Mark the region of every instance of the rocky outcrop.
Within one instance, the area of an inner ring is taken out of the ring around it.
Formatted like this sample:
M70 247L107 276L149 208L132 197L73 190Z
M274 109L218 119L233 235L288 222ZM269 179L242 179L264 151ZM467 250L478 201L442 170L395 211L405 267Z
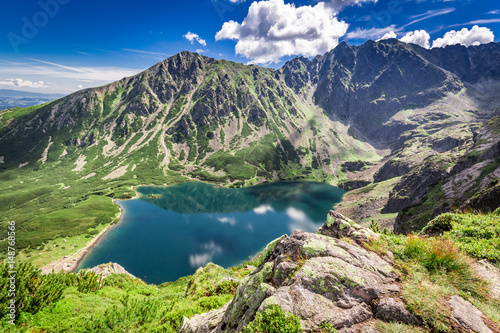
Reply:
M136 278L136 277L125 270L125 268L120 265L116 263L105 263L107 264L102 264L92 268L90 271L93 271L98 274L101 274L103 278L105 278L113 274L125 274L132 278Z
M349 238L354 240L358 242L367 242L371 239L378 237L374 232L367 228L362 227L350 219L335 211L330 211L327 217L327 221L318 229L317 234L339 239L344 238Z
M387 322L397 322L410 324L414 325L418 325L423 324L421 320L407 310L404 303L401 299L390 297L386 297L381 299L378 303L376 307L376 318L383 320Z
M192 333L237 332L253 320L257 312L262 311L271 306L278 305L284 310L299 317L302 329L306 332L314 332L322 323L328 323L342 332L372 328L375 318L409 324L420 324L419 319L408 311L402 301L397 298L400 290L397 277L393 272L391 261L388 257L383 258L377 254L364 248L362 244L378 237L369 229L361 227L339 213L331 211L325 224L314 234L296 230L291 236L284 236L269 245L262 255L263 263L252 273L240 282L233 300L222 308L190 319L185 319L179 329L179 333Z
M389 179L407 174L412 168L412 166L405 162L397 158L394 158L387 161L374 175L374 182L380 182Z
M453 326L457 327L456 331L462 331L466 332L469 331L481 333L493 333L493 331L487 326L483 320L484 314L469 302L461 297L456 295L453 295L448 302L448 303L452 310L452 316L451 318Z
M338 184L338 188L339 187L347 191L358 189L366 186L370 184L372 182L365 180L355 180L353 181L346 181Z
M476 262L474 265L475 270L478 275L486 281L488 281L489 285L490 293L490 297L497 299L500 299L500 269L487 261L483 259Z
M230 303L226 303L222 308L212 310L207 313L202 314L193 316L190 320L184 317L182 322L178 329L178 332L189 333L207 333L211 332L217 328L222 319L227 308Z
M344 172L357 172L361 171L365 168L370 166L374 164L373 163L357 160L359 161L348 161L341 164L341 171Z

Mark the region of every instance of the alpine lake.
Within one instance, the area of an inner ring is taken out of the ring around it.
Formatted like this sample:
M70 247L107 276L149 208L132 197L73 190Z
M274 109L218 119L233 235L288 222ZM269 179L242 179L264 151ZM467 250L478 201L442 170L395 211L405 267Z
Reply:
M252 257L264 248L268 243L284 234L289 234L298 229L314 233L325 221L328 211L341 200L345 192L341 189L325 183L309 182L282 182L235 189L220 187L198 182L188 182L166 187L140 186L136 190L140 196L136 199L117 202L124 210L121 221L107 232L102 237L79 264L78 269L90 268L104 263L115 262L123 266L127 271L148 283L159 284L192 274L200 267L210 262L226 267L236 266Z

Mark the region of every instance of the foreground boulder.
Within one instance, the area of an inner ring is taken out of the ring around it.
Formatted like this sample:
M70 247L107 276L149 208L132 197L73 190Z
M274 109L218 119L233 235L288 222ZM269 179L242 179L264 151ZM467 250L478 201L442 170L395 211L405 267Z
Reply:
M458 295L453 295L448 302L448 303L452 310L452 323L456 331L487 333L493 333L493 331L486 325L485 320L487 321L483 313L479 310L472 304Z
M231 302L222 308L190 319L185 318L178 331L184 333L237 332L253 320L257 311L263 311L270 306L279 305L282 309L299 317L302 329L307 332L315 331L322 324L329 323L342 332L373 327L374 317L412 324L419 324L420 320L406 310L403 302L396 299L400 289L390 261L363 247L363 243L376 236L371 230L361 227L338 213L330 212L326 223L314 234L298 230L290 236L283 236L269 245L262 253L262 264L252 273L240 282L234 298ZM391 315L391 311L398 312Z

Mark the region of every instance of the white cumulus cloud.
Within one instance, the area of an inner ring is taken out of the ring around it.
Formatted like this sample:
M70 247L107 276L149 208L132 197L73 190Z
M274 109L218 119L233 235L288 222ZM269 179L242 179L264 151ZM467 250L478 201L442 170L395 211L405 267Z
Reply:
M7 79L0 81L0 85L2 85L12 87L16 87L35 88L46 88L50 87L43 81L39 81L33 82L34 81L19 79L20 78L16 79Z
M285 4L283 0L270 0L268 1L252 2L247 15L241 23L233 21L225 22L215 37L217 41L227 39L236 40L235 53L250 59L252 63L258 63L262 64L279 62L282 57L296 55L313 56L327 52L337 46L340 38L347 32L348 24L343 21L338 21L337 12L331 5L321 1L314 6L302 6L296 7L293 3Z
M195 41L204 46L206 46L206 41L203 39L197 34L190 32L182 36L192 43L193 44Z
M402 41L406 43L409 43L416 44L424 48L429 49L430 47L430 35L424 30L414 30L416 31L409 32L404 36L400 39Z
M379 39L378 38L377 42L383 40L397 38L397 36L395 32L394 31L390 31L388 32L383 36Z
M83 90L83 85L79 84L78 86L77 84L77 88L81 90L82 88Z
M452 30L448 32L441 38L436 39L433 43L432 47L444 47L448 45L453 45L458 44L466 46L477 45L493 42L495 37L493 33L490 29L485 27L480 27L475 25L469 30L466 28L464 28L459 31Z

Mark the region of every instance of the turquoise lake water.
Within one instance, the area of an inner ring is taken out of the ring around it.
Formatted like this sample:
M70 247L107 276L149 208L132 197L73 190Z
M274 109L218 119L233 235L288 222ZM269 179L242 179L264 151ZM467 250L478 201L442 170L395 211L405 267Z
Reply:
M227 267L238 265L260 251L272 240L284 234L290 234L297 229L314 232L325 222L328 211L342 198L344 193L342 189L323 183L307 182L277 183L237 189L217 188L212 185L196 182L189 182L167 187L142 186L136 189L141 196L137 199L119 202L125 211L122 221L108 232L103 237L81 262L78 269L93 267L102 263L117 262L132 274L149 283L159 284L163 282L176 280L180 277L194 273L197 268L211 262ZM151 194L160 194L160 199L147 198Z

